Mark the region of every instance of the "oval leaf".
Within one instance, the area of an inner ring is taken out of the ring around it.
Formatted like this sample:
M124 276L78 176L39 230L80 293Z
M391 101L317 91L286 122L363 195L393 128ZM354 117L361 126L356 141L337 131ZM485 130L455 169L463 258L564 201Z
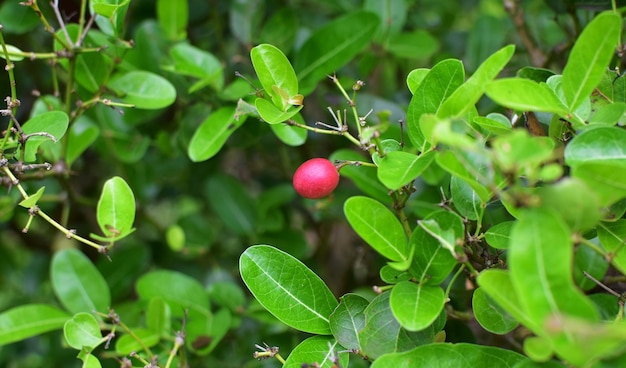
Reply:
M248 248L241 256L239 264L242 279L255 297L268 311L285 324L301 331L317 334L330 334L329 317L338 304L332 293L323 281L312 271L301 262L285 252L268 245L256 245Z
M402 281L395 285L391 291L390 300L390 304L393 314L402 327L410 331L419 331L424 329L431 325L437 318L443 309L446 297L442 288L437 286L430 286L422 285L407 281Z
M118 238L127 235L134 230L132 228L135 216L135 200L133 192L126 182L120 177L116 176L106 181L103 188L97 207L97 221L102 231L107 237Z
M357 234L379 253L389 259L398 262L408 260L409 254L406 237L402 225L395 215L385 206L377 201L367 197L357 196L348 199L344 205L344 213L348 221Z
M361 349L359 339L358 333L365 325L365 318L364 311L369 303L366 299L356 294L346 294L341 297L339 305L330 316L330 327L333 335L342 346L347 349Z
M65 323L71 316L67 313L55 307L42 304L30 304L16 307L0 313L0 346L23 340L31 337L40 335L44 333L62 328Z
M280 50L274 46L269 44L262 44L252 48L250 53L252 64L264 90L271 97L274 104L279 110L284 111L289 107L288 101L285 101L281 95L277 93L274 87L275 86L281 89L286 93L288 98L295 96L298 92L298 80L291 64L284 54Z
M399 151L393 151L388 153L384 158L380 160L378 171L378 178L388 188L392 190L396 190L407 184L418 177L428 168L435 158L436 151L429 151L418 156L411 153Z
M108 85L109 88L116 92L124 103L131 104L140 109L157 109L164 108L172 104L176 98L176 91L174 86L166 79L154 73L143 71L131 71L113 79Z
M336 363L343 368L348 366L349 356L343 347L339 345L334 338L326 336L313 336L301 342L290 354L283 365L283 368L300 368L304 366L313 366L323 368L332 368L337 367Z
M202 122L192 137L188 149L188 155L193 162L197 162L204 161L209 159L218 153L232 133L238 129L246 120L246 116L235 118L235 107L223 107L212 113Z
M176 307L170 308L173 314L177 315L182 314L182 309L185 308L204 314L209 310L209 301L208 294L200 283L191 277L178 272L161 270L148 273L144 275L137 281L136 288L138 294L141 299L148 300L155 298L159 298Z
M64 326L64 334L66 342L75 349L80 350L85 348L89 351L103 342L102 335L99 324L95 317L89 313L78 313L67 321Z
M518 325L518 321L514 318L486 294L482 288L478 288L474 292L472 299L472 306L475 318L485 330L497 334L505 334L513 330Z
M105 280L96 268L86 256L77 249L65 249L56 253L53 257L51 265L51 278L52 286L57 297L66 309L73 313L86 312L86 313L101 312L106 312L111 305L110 291Z

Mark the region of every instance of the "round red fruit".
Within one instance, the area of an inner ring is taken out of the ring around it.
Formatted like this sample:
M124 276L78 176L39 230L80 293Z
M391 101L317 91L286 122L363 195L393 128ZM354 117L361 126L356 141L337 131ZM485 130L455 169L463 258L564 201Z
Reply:
M339 174L336 168L332 162L323 158L314 158L304 162L295 172L293 178L293 186L297 193L303 197L311 199L318 199L328 196L337 187L339 180Z

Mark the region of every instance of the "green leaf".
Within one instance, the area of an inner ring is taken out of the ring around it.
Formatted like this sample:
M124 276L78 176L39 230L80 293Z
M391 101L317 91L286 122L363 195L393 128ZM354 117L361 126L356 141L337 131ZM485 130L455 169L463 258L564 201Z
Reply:
M343 347L338 344L332 337L326 336L314 336L306 339L296 346L290 354L283 365L283 368L299 368L308 364L316 363L315 367L326 368L330 368L337 367L336 363L343 367L348 367L349 356Z
M206 195L210 202L211 207L218 215L226 227L233 232L240 235L253 234L258 218L257 214L256 203L251 197L247 188L245 188L241 182L232 177L221 174L216 174L209 179L205 189Z
M586 130L572 139L568 144L565 149L564 155L566 164L573 167L580 165L584 163L601 161L622 166L626 166L626 146L624 143L626 140L626 130L615 127L598 127L598 128Z
M97 357L96 357L89 352L82 351L78 353L78 358L83 361L83 363L82 368L102 368L102 366L100 362Z
M598 285L584 274L585 272L597 280L602 280L607 272L609 265L609 263L602 254L587 246L581 246L576 249L574 260L574 279L576 284L583 290L588 291L598 286Z
M212 282L208 289L209 295L213 303L227 308L232 312L240 312L246 303L246 297L242 288L238 283L227 281Z
M65 323L71 316L65 312L53 306L42 304L26 304L9 309L0 313L0 346L16 342L62 328Z
M240 272L243 280L257 300L271 313L282 322L300 331L323 335L330 334L329 317L338 304L332 293L326 285L317 275L301 262L284 252L268 245L255 245L247 249L240 257Z
M157 334L163 337L169 336L171 332L171 310L168 304L160 297L155 297L150 300L146 312L146 324L148 328Z
M31 195L19 202L19 206L26 208L30 208L36 205L38 201L44 193L45 187L40 187L36 193Z
M563 116L567 116L568 112L567 108L551 88L543 82L539 83L532 80L521 78L506 78L493 81L486 86L486 92L487 96L500 105L519 111L532 111L551 112Z
M626 248L625 244L626 234L626 219L621 219L614 222L604 222L599 225L597 229L598 237L602 246L611 256L611 264L617 268L621 273L626 274Z
M593 90L600 82L614 54L620 38L622 21L619 15L612 11L602 13L597 16L588 24L580 35L571 51L566 65L563 71L562 84L564 94L570 111L575 111L591 94Z
M490 246L497 249L507 249L509 245L510 241L510 233L512 228L515 223L514 221L505 221L497 224L491 227L485 234L485 239Z
M150 329L137 328L132 330L135 336L126 333L116 340L115 347L115 352L122 356L126 356L133 352L137 352L142 350L145 347L149 348L157 345L160 339L159 333ZM141 342L137 341L138 338Z
M275 105L271 103L267 100L262 98L257 98L255 101L255 106L260 116L266 123L271 124L276 124L284 122L296 115L304 106L300 106L291 108L287 111L282 111L278 109Z
M496 135L500 135L509 133L512 129L512 125L510 120L505 116L501 114L497 113L491 113L485 116L476 116L473 120L473 122L488 132Z
M431 150L420 155L415 155L411 153L399 151L393 151L388 153L385 157L381 159L378 165L378 178L386 187L392 190L396 190L414 180L425 171L435 158L436 152Z
M410 331L419 331L423 330L432 324L439 316L445 304L446 297L442 288L438 286L430 286L407 281L403 281L398 283L392 288L390 298L390 306L394 316L403 328Z
M450 274L457 262L452 253L447 249L441 246L440 242L429 234L423 228L418 226L414 230L410 239L410 247L415 250L412 264L410 268L410 272L413 277L418 280L420 284L424 284L437 285L443 282ZM440 217L446 217L449 215L443 215L443 212L438 212L431 216ZM446 221L442 218L440 218L444 224Z
M370 303L367 300L356 294L346 294L341 297L339 305L330 315L330 328L333 335L342 346L346 349L361 349L359 338L359 332L365 325L365 318L364 311Z
M427 147L424 136L420 129L419 122L422 115L429 113L437 113L444 101L464 82L464 71L463 66L460 60L452 59L448 59L439 62L422 78L415 90L407 111L407 128L409 137L411 141L418 149L422 151Z
M508 62L514 53L515 48L512 44L502 48L493 54L483 62L469 79L452 93L448 99L446 99L437 111L437 116L441 118L449 118L461 116L476 104L485 91L486 85L496 77Z
M396 34L390 38L386 46L388 52L396 56L402 58L422 60L428 59L430 57L436 52L439 46L438 40L425 30L415 30L415 31Z
M406 23L406 19L408 14L408 3L391 0L364 0L363 9L379 15L381 22L381 27L379 27L376 33L375 40L380 43L384 44L387 38L392 38L398 34Z
M463 219L456 213L449 211L436 211L431 213L422 220L418 220L418 226L432 237L438 241L441 247L450 252L450 254L456 257L456 244L465 237L464 230Z
M65 133L69 124L69 118L63 111L48 111L34 116L23 124L22 130L25 135L31 135L27 140L25 144L25 153L24 158L25 162L32 162L36 160L37 151L40 145L45 142L51 140L60 145L59 141Z
M99 28L103 32L108 35L117 37L121 36L124 30L127 11L131 0L94 0L90 2L90 9L92 14L96 14L95 21Z
M409 254L406 237L402 225L395 215L385 206L376 200L366 197L356 196L348 199L344 204L344 213L348 221L357 234L379 253L392 261L407 261Z
M270 128L276 137L283 143L290 146L300 146L304 144L308 136L308 130L295 126L293 126L287 123L283 123L281 124L271 124ZM301 115L298 114L293 116L294 120L299 121L303 121Z
M19 55L23 53L20 49L14 46L7 44L6 43L6 47L8 54L9 52L9 57L10 61L15 62L20 61L24 59L24 57L25 56ZM5 59L6 59L6 55L3 50L0 49L0 58Z
M106 237L119 238L130 234L133 230L132 226L134 222L135 214L135 200L133 192L124 179L117 176L106 181L103 187L102 192L97 207L97 221L102 231Z
M290 98L298 94L298 79L291 64L284 54L279 49L272 45L268 44L262 44L252 48L250 55L255 71L264 90L271 98L275 107L284 113L291 105L275 90L274 86L278 87L286 93L288 98Z
M157 0L156 8L157 18L166 38L171 41L185 40L187 34L186 30L189 16L188 1L182 1Z
M209 310L209 300L208 295L201 284L196 280L182 273L172 271L160 270L150 272L140 277L136 284L137 293L142 300L151 300L155 298L160 298L170 305L170 309L174 315L182 315L183 309L188 309L199 314L206 314Z
M225 308L221 308L213 315L209 314L205 314L201 316L197 316L187 324L187 345L194 354L201 356L207 355L213 351L226 334L232 325L232 317L230 311Z
M390 292L384 292L373 299L364 312L366 323L365 327L358 333L362 348L361 352L370 358L377 359L385 354L410 350L416 346L430 343L434 341L434 332L432 328L428 328L422 331L416 332L410 332L403 329L395 318L390 307Z
M579 178L585 182L589 188L593 188L593 190L600 200L600 206L610 206L625 198L626 198L626 181L623 180L626 175L626 165L613 161L603 161L591 162L592 161L575 166L571 172L573 177Z
M388 189L377 179L377 169L373 167L348 165L341 168L341 176L351 179L360 190L367 195L383 203L387 203L391 201L388 194ZM346 149L342 149L332 153L329 159L332 163L337 160L354 161L361 161L366 160L364 156L353 150Z
M380 23L379 17L375 14L364 11L356 11L337 18L327 23L321 28L314 32L304 43L296 54L294 67L301 85L301 94L308 95L319 81L332 74L353 58L369 43Z
M266 12L266 2L262 0L237 0L235 1L228 2L229 27L234 36L238 39L245 45L251 45L254 39L256 39L260 24Z
M495 334L505 334L511 331L518 326L518 321L492 299L487 294L482 288L479 288L474 291L472 299L472 306L475 318L484 329Z
M131 71L124 74L114 76L107 86L116 93L117 93L122 102L133 105L139 109L159 109L164 108L172 104L176 98L176 91L174 86L166 79L156 74L145 71Z
M476 221L482 219L484 211L485 205L478 196L471 186L461 179L456 176L452 176L450 182L450 191L452 203L460 215L470 220Z
M411 71L407 76L406 83L411 93L413 95L423 81L428 73L430 72L430 69L424 68L419 68Z
M95 317L91 314L82 312L76 314L64 324L64 331L65 341L73 348L79 350L86 349L90 351L103 342L103 339L99 324Z
M100 130L97 124L83 114L69 127L66 159L67 165L70 166L94 143L100 134Z
M224 82L224 76L223 67L218 59L212 54L206 51L193 46L185 42L182 42L175 45L169 50L169 54L173 61L173 65L166 65L162 68L181 75L189 76L200 79L189 88L189 93L192 93L208 85L218 91L222 89Z
M397 368L423 367L436 368L445 368L449 367L460 368L492 367L507 368L513 368L517 363L525 361L527 358L520 354L513 351L495 347L463 343L456 344L444 343L437 343L418 347L407 352L390 354L384 356L376 360L371 367L376 368L392 367Z
M598 197L595 192L582 181L576 178L565 178L557 183L539 188L536 192L541 201L542 207L552 209L559 213L562 218L573 232L583 233L588 230L593 229L601 219L600 202Z
M492 193L490 189L477 180L480 168L487 167L483 165L486 161L483 157L478 154L470 152L456 153L450 150L446 150L438 153L436 157L436 161L439 166L451 174L458 177L466 182L476 193L482 202L486 203L491 199ZM469 169L473 169L471 173Z
M235 118L235 107L227 106L229 107L223 107L213 112L202 122L193 135L188 147L188 156L194 162L200 162L210 159L218 153L232 134L246 121L246 116Z
M87 313L100 312L105 313L111 305L111 301L110 292L105 280L96 268L86 256L77 249L65 249L55 253L52 260L51 267L51 281L54 292L61 303L67 310L73 313L85 312Z
M259 35L259 39L261 43L270 43L286 53L289 53L293 47L296 39L299 28L299 20L297 12L297 8L287 7L281 7L275 10L264 24Z

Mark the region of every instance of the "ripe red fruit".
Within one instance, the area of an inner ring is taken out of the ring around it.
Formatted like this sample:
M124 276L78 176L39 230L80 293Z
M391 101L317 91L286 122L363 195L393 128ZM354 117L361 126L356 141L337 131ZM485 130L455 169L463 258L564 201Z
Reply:
M339 174L336 168L331 161L323 158L314 158L304 162L295 172L293 178L293 186L297 193L306 198L313 199L318 199L328 196L337 187L339 180Z

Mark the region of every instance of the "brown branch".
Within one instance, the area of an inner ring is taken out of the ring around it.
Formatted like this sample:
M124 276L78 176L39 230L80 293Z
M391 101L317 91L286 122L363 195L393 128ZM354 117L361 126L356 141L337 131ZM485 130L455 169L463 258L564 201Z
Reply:
M545 66L547 59L546 55L543 52L537 45L536 41L531 34L525 21L524 12L522 7L521 0L503 0L503 4L505 9L510 16L516 29L516 30L529 54L531 63L533 66L540 67Z

